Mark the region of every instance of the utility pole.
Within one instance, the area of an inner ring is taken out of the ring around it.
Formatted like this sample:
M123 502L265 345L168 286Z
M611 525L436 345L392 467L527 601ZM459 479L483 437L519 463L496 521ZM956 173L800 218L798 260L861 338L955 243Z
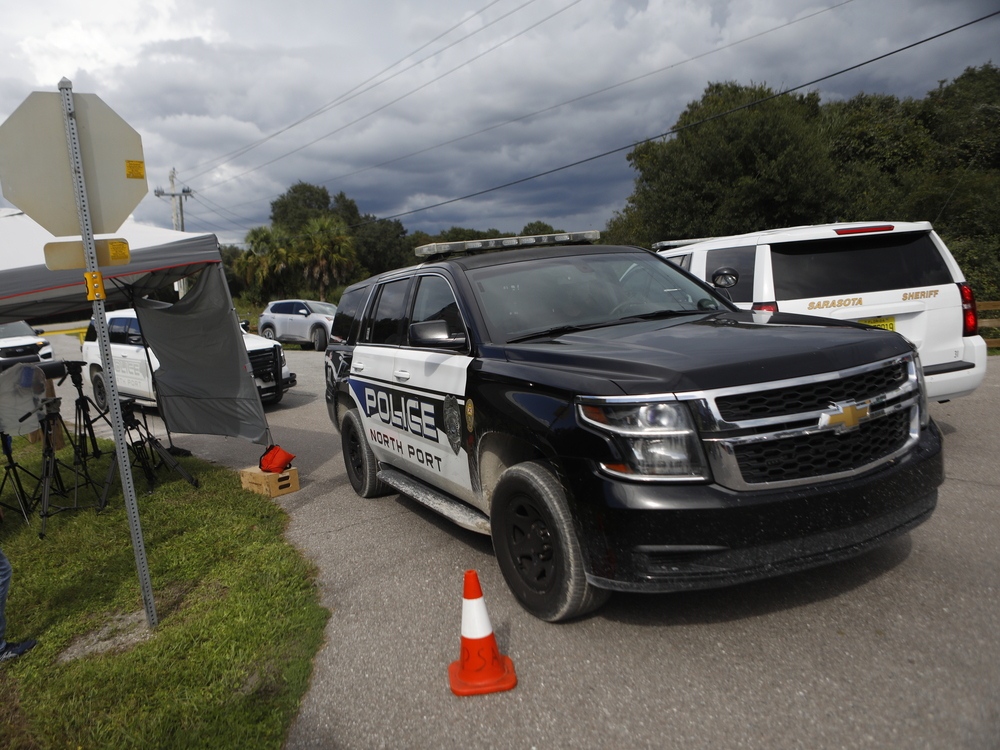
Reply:
M179 193L175 191L175 181L176 171L173 167L170 172L170 183L171 189L169 193L164 191L158 187L153 191L156 197L170 196L172 200L172 209L173 229L185 232L183 208L184 200L192 194L191 188L185 186ZM190 280L186 278L174 283L175 289L182 298L190 288ZM179 227L178 224L178 203L179 205ZM176 200L179 196L180 201Z
M183 188L179 193L175 191L174 181L176 174L176 170L172 168L170 174L170 182L171 188L170 192L166 192L159 187L154 190L154 196L159 197L169 196L172 198L173 230L185 231L184 224L183 205L184 199L190 196L193 191L188 187ZM178 224L178 197L180 197L179 208L179 227Z
M170 182L171 199L172 207L172 216L173 228L175 231L179 229L178 218L177 198L175 194L175 184L176 170L173 166L169 174Z

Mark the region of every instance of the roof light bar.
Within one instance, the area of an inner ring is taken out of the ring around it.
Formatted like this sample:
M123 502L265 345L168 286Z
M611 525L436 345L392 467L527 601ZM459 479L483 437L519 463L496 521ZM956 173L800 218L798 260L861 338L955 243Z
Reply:
M595 229L583 232L546 234L542 235L486 239L471 241L436 243L420 246L415 249L415 255L422 257L454 254L474 250L507 249L520 246L526 247L598 240L601 233Z
M848 235L866 233L888 231L892 231L895 227L892 225L880 225L876 226L838 229L834 232L839 235Z

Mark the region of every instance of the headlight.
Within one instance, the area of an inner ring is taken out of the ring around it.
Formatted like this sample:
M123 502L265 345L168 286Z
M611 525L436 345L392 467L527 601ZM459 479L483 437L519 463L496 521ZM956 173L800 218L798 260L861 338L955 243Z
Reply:
M584 423L609 435L617 447L621 463L601 463L602 469L610 473L634 479L670 479L679 480L708 479L708 474L701 445L689 413L684 405L674 402L627 403L602 403L579 403L577 412Z
M926 382L921 362L918 353L914 349L913 359L913 363L920 391L919 403L920 415L920 423L921 429L927 429L930 420L929 405Z

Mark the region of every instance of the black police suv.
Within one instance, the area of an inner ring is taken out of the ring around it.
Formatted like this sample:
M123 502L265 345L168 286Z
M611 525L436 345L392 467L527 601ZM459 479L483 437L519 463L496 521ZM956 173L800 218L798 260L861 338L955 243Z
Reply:
M943 476L941 436L928 415L921 367L912 346L898 334L865 325L790 314L739 310L710 287L652 252L637 248L589 244L597 232L430 245L417 249L426 262L349 286L340 301L325 359L328 411L341 436L347 475L361 497L402 492L467 528L491 535L501 572L522 606L543 620L558 621L595 609L615 590L661 592L721 586L799 570L858 554L911 529L931 516Z

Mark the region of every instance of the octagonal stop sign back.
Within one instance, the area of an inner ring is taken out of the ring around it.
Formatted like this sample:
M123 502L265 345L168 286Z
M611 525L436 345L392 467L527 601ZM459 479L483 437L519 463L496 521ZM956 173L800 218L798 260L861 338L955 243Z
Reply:
M32 92L0 127L0 183L4 197L55 236L77 236L81 234L60 93ZM140 135L95 94L73 94L83 171L94 234L115 233L147 192L142 146Z

